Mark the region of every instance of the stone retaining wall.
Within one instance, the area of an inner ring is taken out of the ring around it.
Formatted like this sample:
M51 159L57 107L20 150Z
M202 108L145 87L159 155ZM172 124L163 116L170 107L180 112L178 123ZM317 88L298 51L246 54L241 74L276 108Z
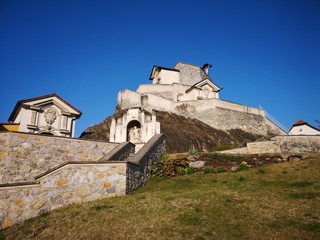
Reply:
M74 203L79 203L91 201L108 197L126 195L126 162L109 162L107 163L99 162L86 163L68 164L47 174L44 176L36 177L37 182L31 183L27 185L22 185L0 186L0 225L2 229L11 226L11 225L42 214L57 208Z
M247 143L247 146L243 148L233 149L229 150L221 151L221 153L236 154L249 154L272 153L320 153L320 136L295 136L289 135L291 136L279 136L273 137L270 141L266 141Z
M60 164L72 161L97 161L113 149L119 145L115 143L97 142L77 139L60 137L49 136L12 132L0 132L0 184L34 181L34 177Z
M166 141L164 135L158 134L152 137L137 153L128 163L127 168L127 192L131 192L137 188L143 186L150 177L151 175L152 166L157 163L160 159L161 154L165 153L165 143Z
M277 136L271 139L277 142L280 148L281 152L286 153L286 152L301 153L307 152L312 153L319 153L320 151L320 136L305 136L301 135L297 136L289 135L291 136Z
M160 155L165 152L165 139L163 135L155 135L129 162L125 161L135 152L133 143L114 144L52 137L20 133L0 133L0 146L1 176L3 181L0 185L0 228L5 228L11 225L73 203L81 203L114 196L120 196L132 191L146 182L150 176L152 165L159 161ZM117 158L117 161L112 161Z
M240 129L255 134L259 134L264 136L269 134L274 135L282 135L286 134L282 129L266 117L265 110L247 106L219 99L207 99L175 102L151 93L140 94L129 90L125 90L118 93L118 104L120 109L125 110L132 108L140 108L150 112L154 110L159 111L175 113L181 116L195 118L215 128L222 130Z

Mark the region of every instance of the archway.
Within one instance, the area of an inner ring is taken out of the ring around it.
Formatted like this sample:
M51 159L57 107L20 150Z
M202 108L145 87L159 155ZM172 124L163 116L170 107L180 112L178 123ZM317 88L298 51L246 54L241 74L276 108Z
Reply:
M127 141L129 141L133 143L137 143L141 142L141 125L139 121L135 120L131 121L130 121L127 126Z

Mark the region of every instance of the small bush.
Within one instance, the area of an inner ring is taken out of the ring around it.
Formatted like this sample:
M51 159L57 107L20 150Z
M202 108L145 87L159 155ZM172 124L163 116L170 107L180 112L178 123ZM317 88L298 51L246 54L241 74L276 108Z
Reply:
M193 145L189 150L188 155L191 156L196 156L200 153L199 152Z
M217 173L222 173L227 171L228 170L224 167L219 167L216 169Z
M186 161L177 160L167 159L160 159L160 160L157 164L153 166L152 171L152 176L159 177L172 177L180 175L181 169L189 168L189 163ZM186 170L187 172L191 172L191 170Z
M186 167L188 168L180 168L179 171L180 175L185 175L192 174L196 172L196 169L191 167Z
M238 171L244 171L249 169L250 168L246 165L240 165L237 170Z
M209 166L205 166L203 169L203 173L205 174L209 174L214 172L214 171L213 167Z

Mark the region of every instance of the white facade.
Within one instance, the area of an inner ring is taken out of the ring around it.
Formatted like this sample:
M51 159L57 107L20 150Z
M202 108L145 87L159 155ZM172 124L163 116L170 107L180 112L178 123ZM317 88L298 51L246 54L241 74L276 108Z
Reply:
M152 113L141 110L141 108L131 108L124 112L120 117L116 118L112 118L111 122L110 133L110 142L125 142L129 141L135 144L145 143L151 139L155 134L160 134L160 123L156 121L156 117L155 113Z
M160 133L160 123L156 122L156 114L151 114L152 121L146 120L145 115L158 111L170 112L181 116L195 118L209 125L214 128L224 130L235 129L239 129L261 135L267 135L269 131L285 134L281 129L268 119L266 118L264 110L222 100L219 99L219 92L221 89L214 83L208 74L208 69L212 65L206 64L202 68L190 64L182 63L177 63L174 68L169 68L154 66L151 72L150 79L153 83L140 85L136 92L128 90L123 90L118 93L118 107L124 112L120 118L112 120L110 131L110 142L121 142L130 141L134 143L145 142L149 139L156 133ZM134 130L140 137L135 139L133 132ZM130 138L130 128L133 128L132 133ZM136 121L135 124L130 124L131 121ZM220 109L224 110L223 114ZM227 114L234 114L229 116Z
M40 134L48 134L57 136L74 137L75 127L75 120L81 116L81 112L77 109L55 94L52 94L44 96L28 99L18 101L9 119L10 122L17 123L19 124L19 131Z
M289 132L289 135L320 135L320 129L318 129L312 126L306 122L299 120L298 122L293 125Z

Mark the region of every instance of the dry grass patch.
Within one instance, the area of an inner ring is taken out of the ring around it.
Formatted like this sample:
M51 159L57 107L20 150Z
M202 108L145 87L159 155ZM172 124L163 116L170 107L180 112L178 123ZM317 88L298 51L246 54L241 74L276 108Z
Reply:
M70 206L30 220L0 232L2 238L7 239L148 239L292 239L320 239L320 158L313 158L294 162L288 162L232 173L198 174L169 178L153 178L142 188L127 196L111 198L84 204Z

